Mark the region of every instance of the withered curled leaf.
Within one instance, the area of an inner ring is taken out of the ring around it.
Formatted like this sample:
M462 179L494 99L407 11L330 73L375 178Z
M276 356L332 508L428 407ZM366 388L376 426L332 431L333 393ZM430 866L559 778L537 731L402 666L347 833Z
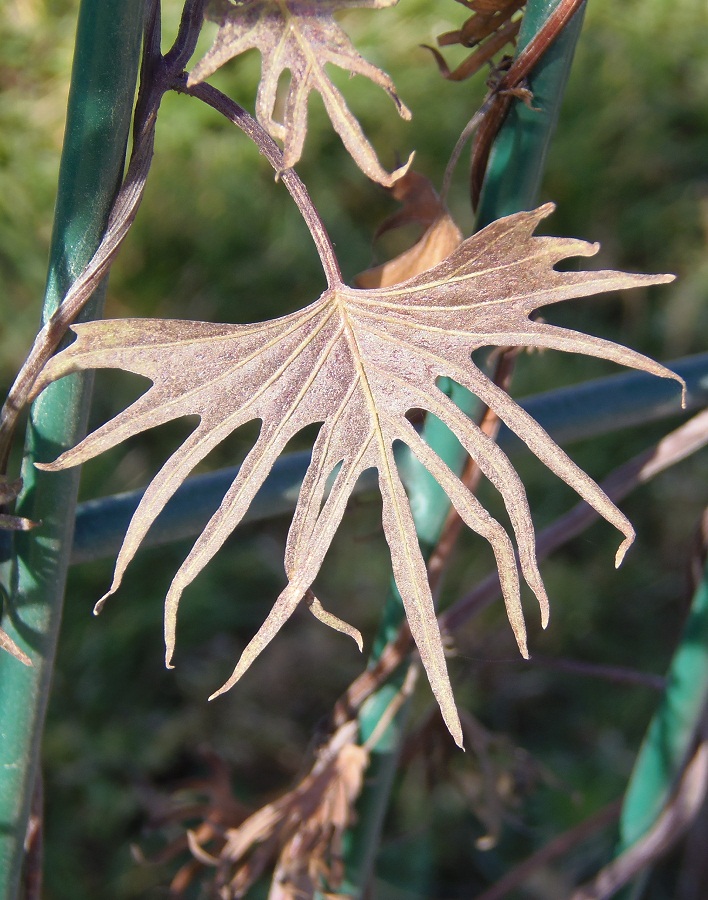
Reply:
M308 307L276 320L247 326L144 319L92 322L73 327L78 339L49 362L35 391L73 371L96 368L120 368L149 378L154 384L135 403L45 468L56 470L81 463L137 433L182 416L199 415L200 423L150 483L132 520L119 555L109 595L117 591L126 568L154 520L193 468L237 427L253 419L262 420L259 436L222 502L177 573L166 597L165 632L168 665L174 651L177 608L182 593L235 529L287 442L308 424L322 423L288 534L285 562L288 583L218 695L240 678L306 596L322 564L358 476L370 466L378 470L383 527L410 628L448 728L459 745L463 742L433 603L408 499L393 454L394 441L404 442L441 485L466 524L489 542L496 558L507 611L521 652L527 655L519 572L537 597L545 626L549 605L536 561L534 529L523 484L506 455L437 386L437 379L446 375L476 394L553 471L626 536L617 555L618 563L635 535L630 523L588 475L578 468L535 421L473 363L470 353L481 346L532 346L584 353L680 381L670 370L636 352L603 339L528 319L534 309L566 299L673 280L671 275L637 275L611 271L556 271L553 265L570 256L592 256L599 247L579 240L532 236L536 225L553 210L552 204L501 219L463 242L448 258L426 272L390 287L358 290L337 282ZM410 409L427 409L449 427L503 497L517 544L518 559L509 534L429 447L405 417Z
M402 208L384 221L377 230L375 237L402 226L417 224L424 226L425 230L419 240L396 257L361 273L354 279L357 288L370 288L387 287L401 282L433 267L449 256L462 242L463 236L429 179L410 169L391 189L392 196L402 203Z
M357 7L378 9L395 5L396 0L253 0L221 0L212 6L211 16L220 24L214 44L189 75L188 85L192 86L204 80L231 59L255 47L262 55L262 71L256 101L256 117L272 136L284 143L284 168L294 166L300 159L307 131L307 106L310 93L315 90L320 94L332 124L355 162L368 177L386 186L393 184L406 170L406 166L389 174L382 166L358 122L325 71L326 64L330 63L355 74L363 75L379 86L391 97L402 119L410 119L410 112L400 99L390 76L362 58L334 18L334 13ZM279 81L285 69L291 74L284 105L283 122L273 118Z

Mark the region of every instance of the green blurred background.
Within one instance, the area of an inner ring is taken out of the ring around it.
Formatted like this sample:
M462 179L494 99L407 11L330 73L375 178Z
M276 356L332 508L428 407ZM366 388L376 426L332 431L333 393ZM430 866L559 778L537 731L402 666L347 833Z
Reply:
M136 866L130 852L135 843L148 857L178 833L175 828L151 831L148 821L172 790L204 770L199 748L213 748L232 766L235 795L255 807L293 784L318 725L363 663L354 646L304 615L295 618L236 689L213 705L205 699L222 682L283 584L282 555L288 522L242 528L186 594L181 609L175 672L163 670L162 598L188 546L142 552L98 621L89 612L110 581L111 559L72 570L45 746L47 900L164 896L173 866ZM617 339L662 360L704 350L708 278L708 8L703 0L591 1L541 195L559 204L547 230L603 242L598 265L679 275L676 285L569 303L548 313L552 321ZM504 802L504 829L497 847L481 852L474 842L486 832L480 757L453 753L440 733L401 777L386 826L376 898L469 898L530 852L621 793L658 694L647 687L611 684L520 661L500 603L459 633L450 669L459 701L495 736L487 746ZM324 282L310 238L284 188L245 138L194 99L166 97L158 129L156 155L143 207L110 278L107 316L143 315L241 322L280 314L315 299ZM618 536L599 524L541 566L552 603L551 626L542 634L530 603L531 652L547 660L570 659L663 674L681 629L691 592L689 572L704 497L708 458L702 453L622 505L639 532L636 544L619 573L611 565ZM9 384L32 339L39 317L78 4L61 0L7 0L0 8L0 375ZM422 44L461 23L466 11L451 0L402 0L397 9L347 14L346 28L365 55L391 73L414 119L401 123L384 94L362 80L335 75L389 168L416 149L416 168L439 184L451 147L484 93L484 76L458 85L442 81ZM397 249L402 237L391 236L372 251L371 234L396 205L350 163L315 98L301 173L330 230L347 279ZM317 586L321 595L372 639L387 587L387 561L373 496L354 501ZM152 432L84 467L82 495L91 498L143 486L191 425L187 421ZM519 396L617 371L610 363L550 353L521 356L512 392ZM613 842L608 831L558 863L541 869L518 897L560 899L604 862ZM673 423L662 423L573 446L570 454L597 479L656 439ZM574 503L572 492L531 459L516 458L527 487L539 529ZM465 534L445 582L443 604L466 592L493 562L484 542ZM141 380L102 372L97 379L94 424L105 421L143 388ZM214 82L251 109L260 67L253 52L215 76ZM246 427L211 455L207 469L242 460L255 431ZM463 166L458 171L450 206L468 233L472 225ZM420 686L412 726L423 722L432 703L429 688ZM166 4L166 43L174 32L179 10L174 0ZM205 49L214 30L207 28L199 47Z

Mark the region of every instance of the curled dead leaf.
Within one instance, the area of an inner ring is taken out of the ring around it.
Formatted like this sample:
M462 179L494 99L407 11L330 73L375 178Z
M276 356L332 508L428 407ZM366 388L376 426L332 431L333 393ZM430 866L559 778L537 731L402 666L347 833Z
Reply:
M423 225L425 231L421 238L411 247L393 259L360 273L355 280L355 285L361 289L385 287L404 281L429 269L441 262L453 252L463 240L463 236L429 179L417 172L410 170L391 189L391 195L402 203L402 208L385 220L377 230L375 237L397 228L412 224Z
M221 851L207 850L200 844L196 831L188 833L190 851L200 864L216 868L216 886L222 898L241 898L269 867L275 866L269 897L290 900L319 895L325 884L335 891L343 879L342 838L354 819L354 805L360 793L369 757L368 750L354 743L357 732L356 722L349 722L339 728L319 751L312 769L292 790L256 811L238 826L225 831Z
M431 268L449 256L462 241L462 234L450 215L447 211L443 211L432 223L418 242L406 251L393 259L359 274L354 281L357 287L366 289L387 287L404 281Z

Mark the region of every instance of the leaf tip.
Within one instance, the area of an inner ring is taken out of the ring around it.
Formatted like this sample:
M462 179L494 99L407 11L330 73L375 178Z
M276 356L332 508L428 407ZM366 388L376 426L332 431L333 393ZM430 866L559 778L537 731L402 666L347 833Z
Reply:
M465 752L464 739L462 727L456 708L453 714L449 715L443 712L443 716L446 726L456 745L459 749Z
M616 553L615 560L615 568L619 568L627 552L631 546L635 538L634 529L626 536L624 541L621 544Z
M529 659L529 653L527 643L527 637L525 623L519 607L519 615L509 619L516 642L520 653L524 659ZM543 606L541 603L542 622L544 617Z
M97 602L94 607L93 612L94 615L97 616L101 613L106 602L108 598L114 594L117 589L117 585L114 584Z
M36 462L33 464L35 468L41 471L48 471L50 472L57 471L61 468L59 467L56 462L50 463L38 463Z
M321 603L315 596L311 590L308 590L305 595L305 601L310 611L317 620L339 632L348 636L355 642L360 652L363 652L363 638L360 631L340 618L332 614L325 610Z
M410 109L396 96L395 101L396 106L399 116L405 121L410 121L412 118L412 113Z
M227 683L213 693L207 698L209 703L220 696L228 691L230 686L227 681Z
M406 163L393 171L386 178L381 180L380 182L384 187L391 188L397 182L407 174L413 162L416 153L412 151Z
M684 411L687 407L688 392L688 388L685 380L678 374L674 373L674 376L679 383L681 387L681 406Z

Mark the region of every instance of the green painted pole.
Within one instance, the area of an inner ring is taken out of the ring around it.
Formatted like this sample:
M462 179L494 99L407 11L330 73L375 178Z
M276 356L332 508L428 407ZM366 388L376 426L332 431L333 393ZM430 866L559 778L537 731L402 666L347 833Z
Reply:
M500 217L535 206L548 148L557 121L564 90L582 23L583 6L529 77L534 111L516 102L498 136L491 156L479 209L477 227L481 228ZM345 852L346 878L340 892L361 898L371 879L383 821L395 772L407 711L405 706L388 727L372 751L370 764L358 809L358 824L347 837ZM411 461L406 483L422 549L427 556L437 542L450 507L446 495L423 467ZM360 715L360 737L364 742L372 733L402 683L403 674L399 673L367 701ZM455 437L437 420L426 423L424 438L453 470L460 471L464 462L464 455ZM373 664L383 647L397 632L403 619L403 607L397 591L392 585L372 657ZM558 4L560 0L529 0L518 42L519 52L526 46ZM456 385L450 385L451 396L470 415L475 401Z
M581 31L585 8L583 4L556 41L550 46L528 78L529 86L532 93L532 108L519 101L514 102L492 149L477 216L478 229L501 217L523 210L534 208L537 203L548 151L557 123L577 41ZM550 15L560 4L560 0L529 0L519 34L518 53L528 44Z
M60 623L66 573L70 554L78 481L77 471L49 475L34 469L34 461L47 461L77 442L85 432L91 380L75 375L49 387L31 408L22 472L25 487L18 503L18 513L41 523L39 528L16 537L14 560L4 565L3 586L6 602L2 626L34 662L29 669L4 652L0 656L0 900L15 900L20 889L24 841L38 767L43 726ZM45 323L98 246L114 196L122 178L138 69L144 14L144 0L123 0L119 3L83 0L80 8L43 315ZM94 317L99 313L102 296L94 296L82 318Z
M630 847L654 825L671 794L686 762L708 702L708 568L695 593L682 636L669 668L666 690L650 724L637 758L624 799L620 822L620 839L617 854Z

